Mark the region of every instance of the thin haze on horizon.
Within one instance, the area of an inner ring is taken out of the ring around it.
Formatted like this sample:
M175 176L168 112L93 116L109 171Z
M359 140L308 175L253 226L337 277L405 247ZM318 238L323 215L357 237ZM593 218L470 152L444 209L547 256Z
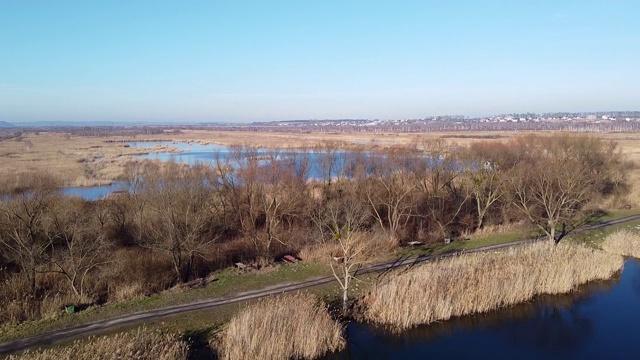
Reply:
M640 91L640 29L637 25L640 9L639 1L548 1L186 1L58 1L0 0L0 120L11 122L42 121L238 121L302 119L361 118L374 119L420 118L435 114L462 114L472 116L514 112L637 110Z

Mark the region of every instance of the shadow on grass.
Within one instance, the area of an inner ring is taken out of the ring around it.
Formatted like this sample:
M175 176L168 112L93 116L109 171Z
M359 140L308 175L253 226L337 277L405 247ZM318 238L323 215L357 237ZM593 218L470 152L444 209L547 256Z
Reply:
M214 331L214 327L203 328L205 329L190 330L185 332L182 338L189 344L189 350L186 359L191 360L218 359L219 357L217 351L213 348L211 346L209 339L212 335Z
M588 214L586 216L583 220L579 222L578 226L583 226L587 225L588 226L601 224L607 220L611 220L607 218L610 214L610 213L604 210L599 209L591 212Z

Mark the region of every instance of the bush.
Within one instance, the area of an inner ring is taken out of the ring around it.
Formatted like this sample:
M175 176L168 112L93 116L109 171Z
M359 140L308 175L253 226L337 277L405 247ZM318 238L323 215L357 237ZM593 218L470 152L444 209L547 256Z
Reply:
M269 298L261 301L244 309L230 320L222 332L218 340L220 352L223 359L266 359L316 358L328 352L339 350L346 344L342 337L342 326L330 317L325 306L320 304L314 296L306 294L298 294Z

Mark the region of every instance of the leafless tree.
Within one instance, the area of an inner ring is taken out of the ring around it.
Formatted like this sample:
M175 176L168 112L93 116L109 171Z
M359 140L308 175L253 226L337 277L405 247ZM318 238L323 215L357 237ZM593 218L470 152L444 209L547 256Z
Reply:
M451 146L442 140L438 140L423 142L420 146L424 153L424 167L417 172L418 180L418 187L422 194L423 199L420 212L424 218L436 225L440 236L450 236L450 228L458 221L461 214L465 208L471 195L468 191L461 174L460 167L451 150Z
M373 251L373 243L371 235L365 226L369 215L364 205L356 199L345 196L326 203L324 207L316 210L312 218L320 234L320 242L327 251L327 258L334 276L342 289L343 312L346 313L351 285L355 277L355 273L371 255Z
M610 147L602 141L592 137L562 134L551 136L523 136L514 140L512 146L520 151L520 161L507 176L515 204L529 220L545 233L550 241L557 242L561 240L580 218L581 211L592 198L601 196L616 175L610 169L610 162L616 162ZM560 234L555 234L560 229Z
M397 244L399 240L398 235L400 230L407 225L408 221L415 213L418 198L417 193L418 183L414 167L419 166L419 161L412 152L407 151L386 152L386 156L369 156L369 174L366 179L361 180L361 184L364 188L364 193L373 215L379 222L381 229L388 227L392 243Z
M50 208L56 196L58 185L57 180L45 173L36 173L28 176L22 180L23 188L16 194L6 201L0 202L0 244L5 257L19 266L27 278L32 296L36 291L36 273L40 271L45 259L45 250L48 244L46 235L51 224L49 213Z
M251 156L249 152L242 156L242 164L236 173L239 184L236 189L240 226L240 230L243 236L252 242L257 253L265 260L272 256L272 245L276 243L287 245L286 234L290 231L294 220L302 215L308 195L306 181L308 174L308 160L305 154L286 154L275 152L269 152Z
M503 175L501 171L503 167L498 160L502 159L491 151L497 148L488 142L471 144L470 148L466 148L461 151L460 161L461 161L460 167L464 170L465 183L468 187L468 191L472 196L475 202L477 212L476 223L476 229L482 228L487 214L491 208L495 204L505 195L505 189Z
M168 163L157 173L144 173L144 191L139 195L148 198L145 213L142 217L143 235L141 245L160 251L170 256L178 280L185 282L189 280L193 267L195 257L206 257L210 245L219 239L219 234L211 226L211 220L218 215L213 213L209 202L213 184L207 182L208 177L206 173L209 168L203 165L191 167L183 164Z
M48 232L49 243L46 252L49 267L48 271L60 274L64 279L73 293L82 298L85 294L85 281L90 273L98 268L111 262L105 255L110 247L106 240L105 229L101 210L95 208L100 205L85 202L80 199L69 199L52 210L53 223Z

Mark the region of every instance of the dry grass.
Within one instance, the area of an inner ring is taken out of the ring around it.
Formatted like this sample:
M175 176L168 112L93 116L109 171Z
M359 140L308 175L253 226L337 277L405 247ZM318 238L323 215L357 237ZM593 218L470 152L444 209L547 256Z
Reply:
M130 284L127 284L117 287L112 295L112 300L115 302L126 302L141 299L145 297L145 291L143 287L140 283L134 283Z
M91 359L101 360L114 359L145 359L162 360L187 359L188 345L176 335L148 331L142 328L134 332L124 333L97 338L90 338L84 341L77 341L66 347L28 352L18 355L10 356L9 359L16 360L36 360Z
M609 278L623 267L623 257L577 245L563 244L537 243L531 245L495 252L480 253L461 256L427 264L405 272L397 272L389 277L367 294L363 302L365 309L365 318L375 323L384 324L396 329L403 329L469 314L487 312L498 308L523 302L541 294L559 294L569 292L578 285L594 280Z
M0 169L0 177L45 169L61 179L65 185L86 186L104 184L117 179L122 173L125 165L132 155L150 151L137 148L125 148L122 142L104 142L108 140L122 141L127 140L143 141L160 138L173 141L184 141L208 144L259 146L269 148L309 148L329 143L333 143L342 148L359 147L363 146L369 149L379 149L394 146L413 145L425 140L442 139L450 143L465 145L479 141L505 141L518 133L507 131L397 133L308 133L304 134L281 132L214 131L205 130L183 130L179 133L171 133L133 136L104 136L88 137L49 132L25 133L18 139L11 139L0 141L0 157L3 165ZM640 142L635 134L597 133L598 138L618 141L623 152L633 160L640 160ZM635 191L640 202L640 188ZM168 148L152 150L165 152Z
M0 179L16 175L32 173L44 169L62 181L66 185L87 186L105 184L117 179L122 173L126 163L130 158L126 155L131 155L145 151L134 148L126 148L120 143L106 143L107 137L81 137L58 133L39 132L41 133L26 133L19 139L12 139L0 141L0 156L2 163L0 170Z
M495 225L491 224L484 226L480 229L477 229L475 232L468 234L462 236L471 239L475 239L484 237L492 235L501 234L513 233L513 232L526 230L530 226L522 221L518 222L513 222L502 224L497 224Z
M629 230L624 229L615 232L607 236L602 244L602 249L610 253L626 256L631 256L636 258L640 258L640 234Z
M265 299L240 311L226 326L218 340L220 353L223 359L280 359L303 358L307 359L316 358L328 352L335 351L340 349L346 344L342 338L342 326L330 317L325 306L320 304L314 296L307 294L297 294Z

